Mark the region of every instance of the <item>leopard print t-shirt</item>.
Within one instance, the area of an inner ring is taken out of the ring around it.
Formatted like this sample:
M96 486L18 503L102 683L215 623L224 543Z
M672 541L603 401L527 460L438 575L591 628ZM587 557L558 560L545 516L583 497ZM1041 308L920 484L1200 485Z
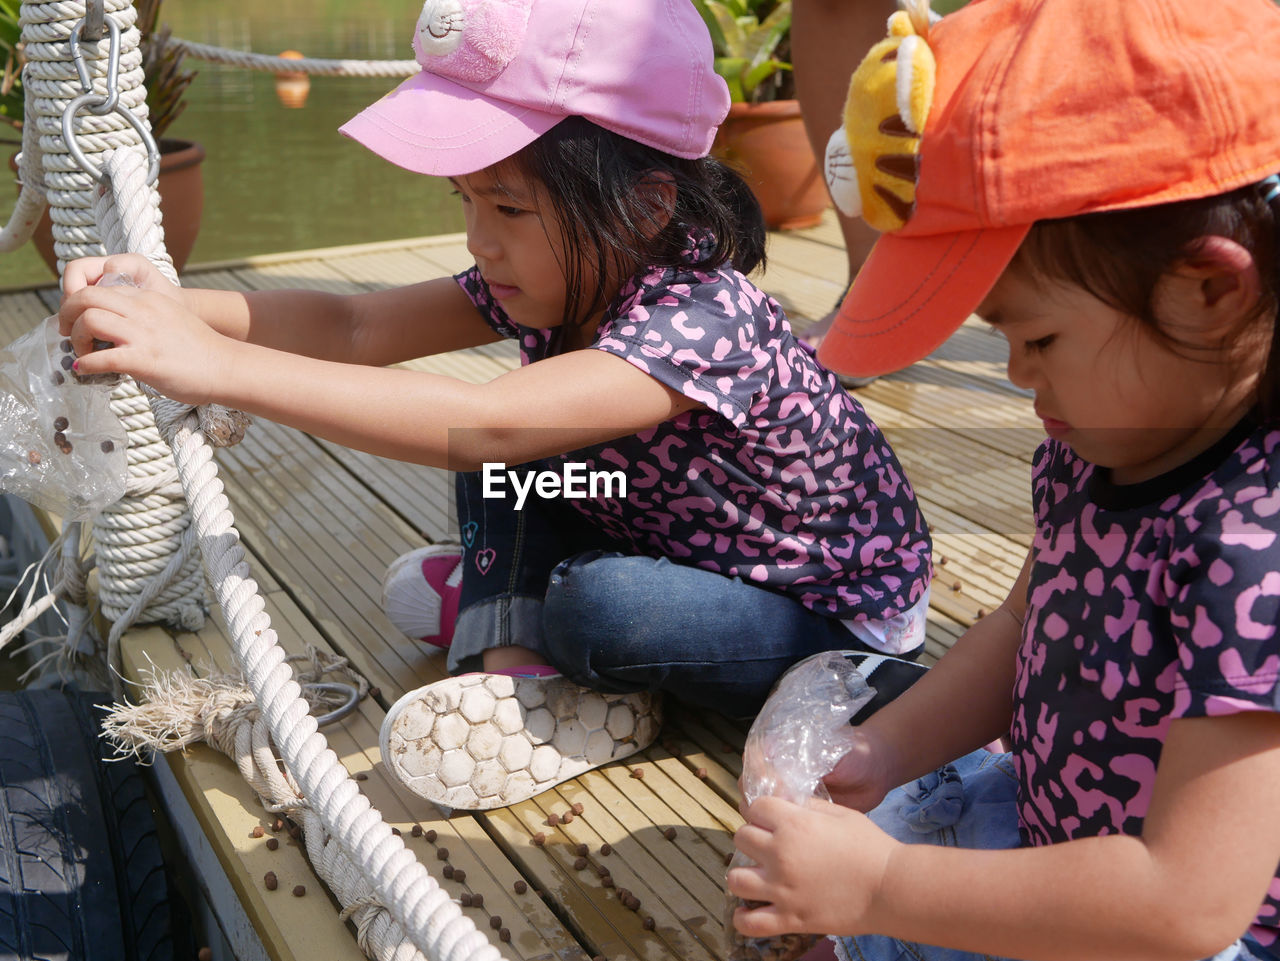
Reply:
M792 334L782 308L735 269L702 270L706 243L692 243L681 266L647 271L628 282L609 307L590 348L617 355L700 405L653 428L597 446L564 454L559 461L586 464L586 471L623 471L627 479L627 497L573 499L570 503L621 545L617 548L711 570L795 597L814 612L848 621L896 618L925 597L931 574L931 539L912 489L886 439L859 404ZM474 267L456 278L494 330L520 342L523 364L532 363L560 352L558 332L514 325ZM914 631L909 638L887 638L886 653L902 653L922 640Z
M1033 494L1037 526L1024 632L1018 658L1012 741L1019 772L1019 820L1030 844L1112 834L1140 835L1168 726L1175 719L1280 709L1280 636L1280 430L1259 429L1250 418L1190 464L1141 484L1119 486L1064 445L1051 440L1040 446L1034 461ZM1275 946L1280 932L1280 879L1273 881L1251 931L1263 946Z

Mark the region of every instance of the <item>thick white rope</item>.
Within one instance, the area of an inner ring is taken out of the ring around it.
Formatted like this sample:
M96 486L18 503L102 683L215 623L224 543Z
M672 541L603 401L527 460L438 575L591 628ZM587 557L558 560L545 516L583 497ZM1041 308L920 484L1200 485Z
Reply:
M313 868L334 860L323 853L329 838L356 868L417 949L434 961L497 961L501 954L461 911L368 802L321 734L275 636L257 587L251 576L197 411L159 396L149 397L155 427L172 452L172 463L190 507L190 519L172 517L172 529L179 542L172 552L149 552L147 577L137 588L144 593L177 574L184 562L182 548L196 540L231 636L233 649L281 759L319 822L306 843L316 845ZM147 185L135 129L112 112L101 118L86 113L75 118L77 140L85 154L99 154L106 181L101 190L70 155L61 138L61 110L82 92L77 77L68 80L66 50L72 27L84 17L84 0L62 0L56 3L22 3L22 24L30 61L23 80L27 90L27 122L36 124L57 240L66 199L83 194L93 212L84 232L94 233L92 253L132 250L147 256L176 284L177 278L165 252L156 191ZM106 15L121 15L120 104L145 113L145 91L141 91L140 58L131 0L106 0ZM135 487L150 490L140 499L162 509L160 490L173 487L168 465L137 474ZM49 75L52 88L44 99L58 109L56 129L49 121L54 111L32 105L36 75ZM58 250L60 260L82 252L64 240ZM105 75L100 59L90 63L90 76ZM103 538L125 524L106 523ZM116 623L111 634L117 642L122 629ZM403 944L387 957L403 954Z
M419 73L422 68L416 60L364 60L309 58L288 58L236 50L170 37L169 45L181 50L191 57L209 62L226 64L246 69L275 73L303 73L311 75L353 77L406 77Z
M140 622L162 622L186 629L198 629L204 622L205 589L199 558L186 531L191 521L168 447L159 436L149 405L135 384L126 378L112 393L111 406L126 428L128 477L125 497L99 514L92 525L99 579L98 601L103 615L113 624L108 663L115 666L113 644L128 626ZM63 139L62 116L70 102L85 92L68 52L73 27L85 17L84 0L22 4L20 16L26 63L23 76L26 103L19 171L23 187L15 213L0 236L0 250L13 249L28 237L48 201L59 268L70 258L106 253L94 206L102 194L92 176L72 156ZM120 106L144 123L147 116L133 0L105 0L106 13L121 30L117 84ZM127 118L114 111L100 117L82 109L74 119L73 130L83 154L99 167L103 153L124 148L140 151L140 135ZM80 46L93 91L106 94L109 41L105 39ZM166 264L157 199L146 196L147 213L133 213L153 231L158 259ZM62 586L81 582L85 571L73 569L80 559L64 557L54 580L54 595L64 594ZM80 635L89 621L87 611L69 597L69 620Z

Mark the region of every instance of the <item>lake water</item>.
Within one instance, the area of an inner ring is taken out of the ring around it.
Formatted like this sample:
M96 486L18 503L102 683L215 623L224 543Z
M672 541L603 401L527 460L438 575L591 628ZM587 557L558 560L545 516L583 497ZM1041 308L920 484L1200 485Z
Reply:
M268 253L399 238L462 230L462 213L446 181L402 171L336 132L341 124L398 83L397 79L313 78L306 107L290 110L279 103L271 74L186 59L199 74L187 93L188 106L167 135L199 141L208 151L203 170L206 194L202 227L190 264ZM422 0L270 0L167 0L160 16L178 38L271 55L293 48L311 57L381 60L413 58L409 43ZM51 274L30 246L0 257L0 285L48 281ZM0 194L0 215L6 218L11 206Z

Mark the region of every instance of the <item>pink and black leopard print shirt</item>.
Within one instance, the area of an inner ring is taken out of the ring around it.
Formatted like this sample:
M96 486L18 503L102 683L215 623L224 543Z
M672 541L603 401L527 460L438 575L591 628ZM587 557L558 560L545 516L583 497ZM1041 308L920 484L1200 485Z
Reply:
M1280 430L1258 428L1250 418L1194 461L1145 483L1119 487L1061 443L1049 441L1040 447L1034 460L1033 491L1037 528L1025 626L1019 654L1012 739L1018 768L1020 823L1031 844L1047 844L1079 837L1141 833L1166 733L1173 719L1280 709L1280 637L1277 633L1280 600ZM1275 946L1280 932L1280 876L1274 881L1250 931L1263 946Z
M591 348L617 355L702 405L641 433L563 455L562 461L587 464L587 470L625 471L628 497L568 502L634 552L708 569L790 595L816 612L843 620L886 619L907 611L925 595L931 574L929 532L893 450L862 408L814 358L812 350L794 338L780 306L732 268L701 270L703 246L693 245L681 267L650 271L629 282L607 310ZM516 326L491 296L476 268L456 275L460 285L499 334L519 340L526 365L559 352L557 332Z

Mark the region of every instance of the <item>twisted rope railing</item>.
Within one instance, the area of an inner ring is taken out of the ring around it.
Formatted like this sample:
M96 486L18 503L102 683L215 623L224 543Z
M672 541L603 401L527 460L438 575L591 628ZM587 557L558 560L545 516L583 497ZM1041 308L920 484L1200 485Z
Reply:
M415 60L366 60L307 58L288 58L235 50L171 37L168 41L169 46L179 49L191 57L205 61L230 65L246 69L275 73L305 73L311 75L353 77L382 77L389 78L410 76L421 71L421 65Z
M372 807L322 735L273 631L258 587L252 579L205 431L224 438L244 428L230 412L198 410L146 391L151 420L134 397L144 394L127 380L113 393L113 403L140 436L130 431L130 487L138 506L118 510L95 528L100 569L119 552L142 560L116 582L131 602L113 623L110 640L118 642L124 620L141 616L140 594L152 594L151 606L182 580L196 543L228 629L237 662L265 725L247 746L266 768L274 765L273 743L293 782L286 783L311 825L307 844L315 871L353 900L343 906L355 912L380 902L389 918L378 961L424 955L432 961L496 961L501 956ZM61 0L53 3L23 2L21 20L29 62L24 75L27 103L23 150L39 154L43 179L37 182L33 156L22 158L24 193L41 183L51 206L60 265L71 256L130 251L146 255L176 285L177 276L165 251L156 190L148 182L138 125L122 113L129 109L145 128L146 110L132 0L99 0L119 29L119 110L73 115L70 128L84 155L100 157L101 186L80 166L62 132L67 105L86 93L67 61L69 38L86 15L85 0ZM92 89L107 98L102 41L83 47ZM26 228L32 203L20 201L21 218L0 233L6 245ZM132 521L144 513L164 532L160 545L140 544L147 528ZM172 453L162 464L142 455L162 446ZM192 611L189 593L181 603L179 619ZM269 795L267 804L284 803Z

